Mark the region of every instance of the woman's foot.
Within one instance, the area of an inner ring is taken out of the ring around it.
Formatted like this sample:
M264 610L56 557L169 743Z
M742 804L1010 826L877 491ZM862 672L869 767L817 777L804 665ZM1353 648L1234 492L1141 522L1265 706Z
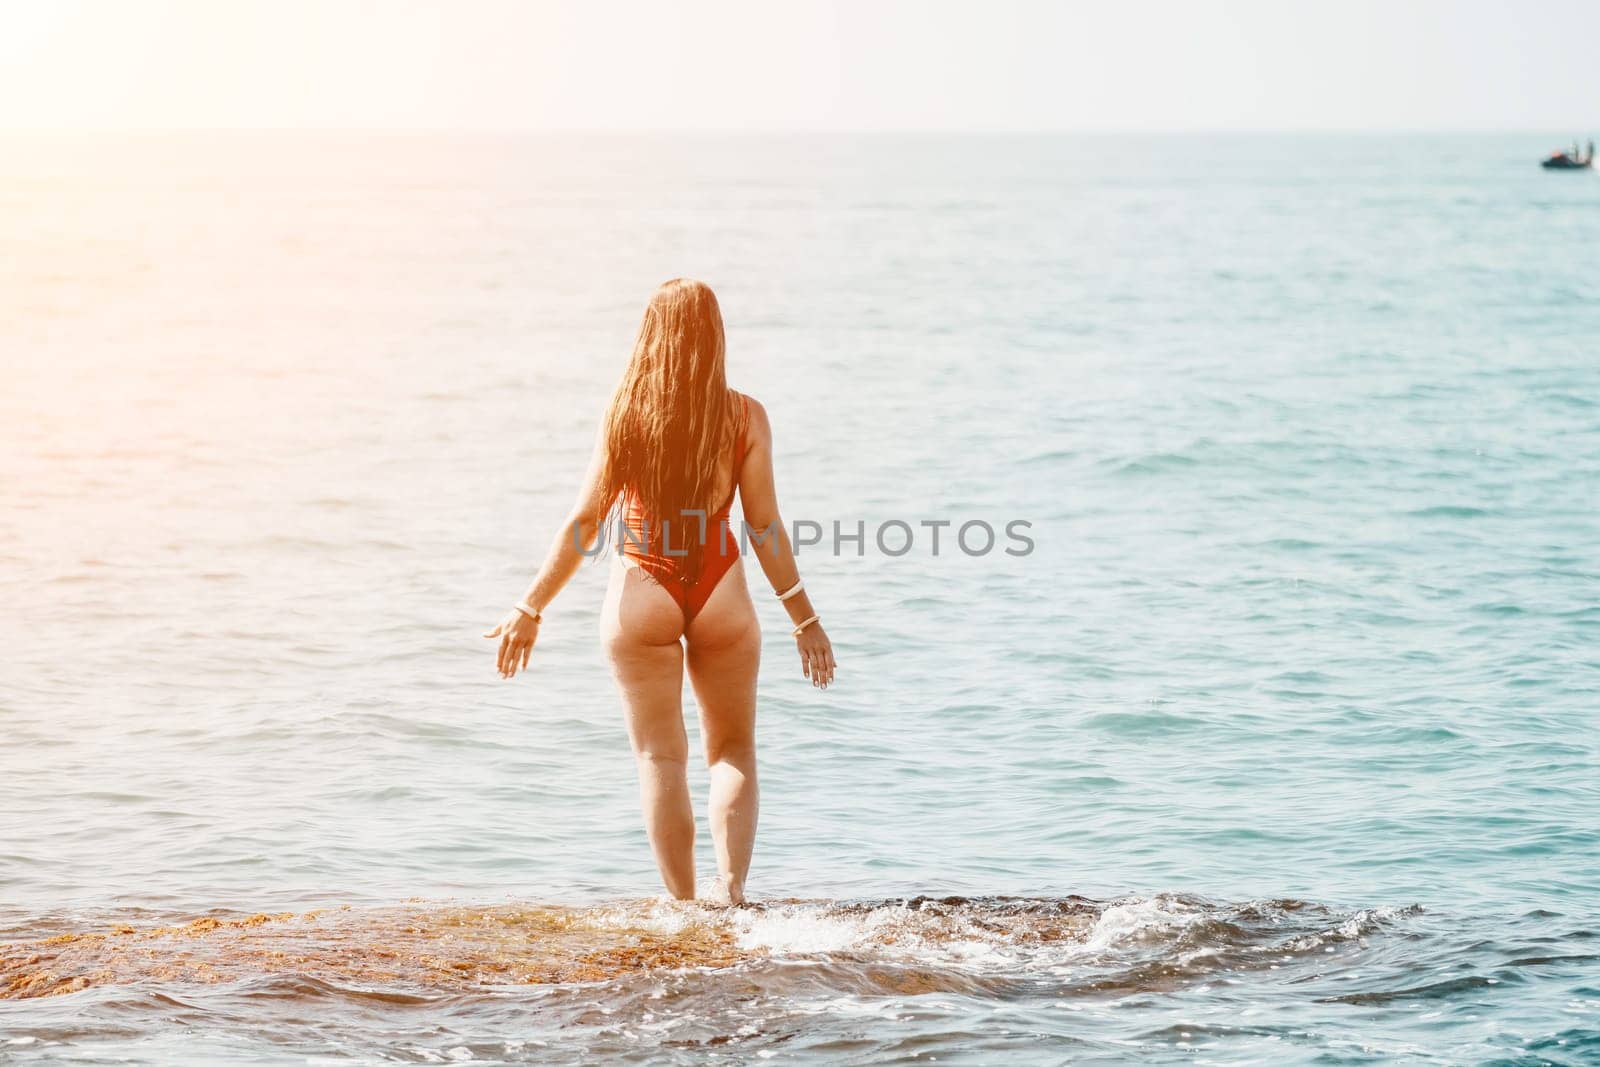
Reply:
M743 880L727 875L719 876L718 882L721 889L721 895L725 896L727 903L738 906L745 903Z

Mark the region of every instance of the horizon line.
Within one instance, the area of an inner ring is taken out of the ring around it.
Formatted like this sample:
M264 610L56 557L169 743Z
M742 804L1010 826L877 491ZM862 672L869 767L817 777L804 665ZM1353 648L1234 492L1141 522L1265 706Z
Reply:
M1600 128L1600 122L1593 126L1502 127L1498 126L1372 127L1315 126L1297 127L1048 127L1026 128L976 127L790 127L759 129L740 127L636 128L614 127L493 127L471 128L375 126L264 126L38 127L0 127L0 136L117 136L259 134L439 136L618 136L622 137L769 136L1110 136L1248 136L1337 135L1362 136L1497 135L1571 135L1571 131Z

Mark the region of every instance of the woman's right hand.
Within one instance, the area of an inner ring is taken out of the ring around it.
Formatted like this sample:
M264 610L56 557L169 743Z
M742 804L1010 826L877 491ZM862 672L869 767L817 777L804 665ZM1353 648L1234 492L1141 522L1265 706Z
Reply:
M796 639L804 676L811 680L812 684L819 688L825 688L832 682L836 665L830 641L819 620L805 628Z
M499 624L482 635L489 639L500 638L497 654L496 671L504 678L513 678L518 670L527 668L531 652L538 635L538 622L517 609L512 609Z

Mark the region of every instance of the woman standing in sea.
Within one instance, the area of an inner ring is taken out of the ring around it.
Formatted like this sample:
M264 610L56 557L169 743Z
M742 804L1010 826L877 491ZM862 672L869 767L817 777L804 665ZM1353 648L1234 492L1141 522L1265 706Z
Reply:
M694 822L686 776L687 746L681 699L685 665L698 702L711 781L709 814L720 880L729 902L742 904L758 816L755 728L761 633L729 515L736 492L762 570L789 614L804 676L821 688L832 682L835 666L831 645L806 592L777 506L769 419L759 402L726 386L724 329L712 289L697 281L677 278L658 287L647 307L630 362L605 414L577 501L523 598L485 637L498 638L497 670L508 679L527 666L546 609L600 537L614 508L622 525L601 619L602 636L624 704L650 843L667 890L681 900L695 897Z

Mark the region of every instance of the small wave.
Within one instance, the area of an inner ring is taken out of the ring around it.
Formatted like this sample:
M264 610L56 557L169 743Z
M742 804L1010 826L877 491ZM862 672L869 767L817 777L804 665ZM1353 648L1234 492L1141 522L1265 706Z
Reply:
M1401 908L1388 907L1358 911L1336 927L1308 935L1291 939L1285 944L1285 948L1294 951L1306 952L1322 948L1333 942L1357 940L1377 931L1388 923L1420 914L1422 908L1415 906Z
M1356 1005L1385 1005L1401 1001L1446 999L1454 997L1461 993L1497 984L1497 979L1480 975L1470 975L1415 987L1383 991L1364 992L1331 997L1321 998L1323 1003L1340 1003Z
M1438 505L1407 511L1406 516L1416 518L1477 518L1486 517L1494 513L1489 510L1473 506L1451 505Z
M1181 452L1166 451L1125 459L1109 459L1101 461L1099 465L1103 467L1110 467L1115 474L1132 475L1153 475L1195 467L1201 462L1198 458Z
M1472 605L1469 610L1475 613L1502 616L1516 616L1528 614L1527 610L1517 604L1506 602L1488 602Z
M1152 709L1147 711L1114 711L1102 712L1088 717L1082 722L1086 728L1102 731L1119 737L1139 737L1156 736L1190 730L1200 725L1200 721L1195 718Z
M1074 449L1061 448L1037 453L1019 459L1018 464L1025 466L1045 466L1050 467L1078 459L1082 453Z
M1290 537L1279 537L1248 544L1248 548L1292 552L1305 552L1323 548L1322 542Z
M782 966L776 981L818 984L851 994L948 992L987 996L1042 984L1064 992L1074 983L1089 991L1156 989L1223 970L1277 966L1285 957L1325 952L1330 944L1358 942L1412 911L1382 908L1343 914L1307 902L1284 900L1221 904L1194 897L1161 895L1108 901L1076 897L919 897L863 901L778 900L737 907L690 901L634 900L582 907L534 904L473 907L443 903L245 915L214 915L168 924L113 922L0 945L0 999L27 999L140 983L204 985L236 984L273 997L406 999L535 985L607 982L656 972Z
M1566 963L1593 963L1600 960L1600 956L1589 954L1565 954L1563 955L1531 956L1515 958L1507 962L1509 966L1548 966Z

